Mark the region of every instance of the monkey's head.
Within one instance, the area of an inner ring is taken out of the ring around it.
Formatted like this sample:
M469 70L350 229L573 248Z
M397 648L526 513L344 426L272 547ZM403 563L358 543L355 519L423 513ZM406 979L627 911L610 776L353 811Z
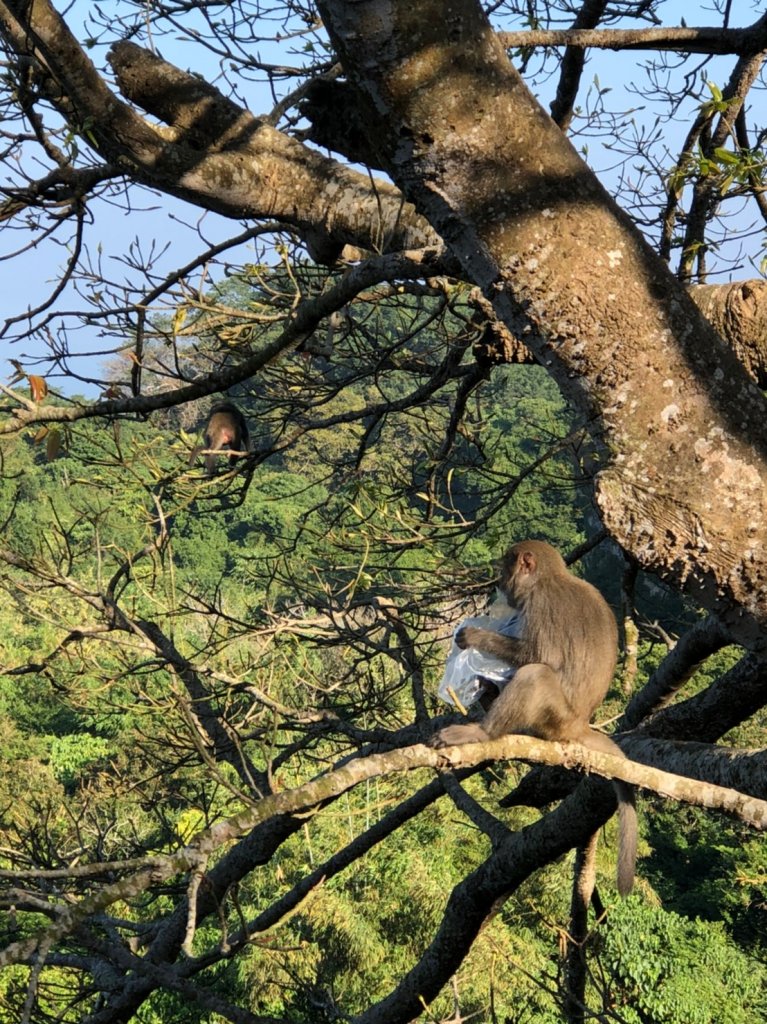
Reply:
M510 604L515 607L521 607L540 580L555 574L568 572L565 563L558 551L545 542L536 539L515 543L504 555L499 564L499 587Z

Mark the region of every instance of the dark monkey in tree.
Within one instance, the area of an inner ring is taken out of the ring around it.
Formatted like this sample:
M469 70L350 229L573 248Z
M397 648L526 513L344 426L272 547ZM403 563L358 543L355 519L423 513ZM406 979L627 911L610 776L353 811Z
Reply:
M204 445L195 449L190 459L190 465L202 451L207 451L205 462L207 475L211 477L215 474L216 460L220 452L226 453L232 462L236 461L241 455L249 450L249 434L246 420L241 411L231 402L223 402L212 407L206 424L204 436Z
M458 631L455 642L462 648L471 647L512 664L517 670L479 723L449 726L437 733L432 742L435 746L480 742L507 734L525 734L548 740L577 741L590 748L624 757L619 747L607 736L590 727L590 718L605 696L615 671L617 644L617 629L614 617L604 598L592 585L570 574L559 552L543 541L526 541L513 545L503 558L500 567L500 588L510 605L520 611L523 617L522 638L511 637L475 626L467 626ZM627 784L614 779L620 818L620 847L618 865L618 890L625 896L633 885L637 832L633 789Z

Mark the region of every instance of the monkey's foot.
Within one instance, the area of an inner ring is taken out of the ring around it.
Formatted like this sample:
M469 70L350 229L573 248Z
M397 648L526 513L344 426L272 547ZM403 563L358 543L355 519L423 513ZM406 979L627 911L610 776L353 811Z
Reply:
M438 732L430 739L429 744L432 748L440 749L447 746L460 745L475 742L482 742L488 738L479 725L474 724L448 726Z

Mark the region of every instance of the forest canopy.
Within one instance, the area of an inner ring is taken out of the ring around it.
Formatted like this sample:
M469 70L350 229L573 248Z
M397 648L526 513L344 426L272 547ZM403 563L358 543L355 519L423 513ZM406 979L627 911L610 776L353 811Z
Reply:
M0 417L0 809L0 1023L195 1024L325 1021L586 1021L755 1024L766 1017L765 919L767 487L764 69L767 17L736 1L681 7L670 0L443 2L197 0L109 5L0 0L3 179L0 188L4 363ZM482 712L437 694L455 627L493 606L500 555L526 537L547 541L609 600L619 627L618 670L594 720L626 756L522 734L437 750L429 743L438 729ZM637 788L640 831L636 884L626 900L615 893L615 778ZM217 408L240 425L231 439L205 428Z

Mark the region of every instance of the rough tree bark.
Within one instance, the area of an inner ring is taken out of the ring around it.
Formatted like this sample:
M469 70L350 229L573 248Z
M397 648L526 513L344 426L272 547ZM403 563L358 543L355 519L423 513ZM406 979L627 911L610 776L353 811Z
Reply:
M730 345L748 372L762 389L767 388L767 283L758 279L718 285L698 285L690 287L690 294L702 312Z
M216 176L215 202L221 212L241 216L246 201L251 215L269 216L301 227L316 258L332 260L345 245L384 252L428 246L442 248L438 234L395 187L383 181L372 181L290 139L243 109L202 79L179 69L130 41L122 41L111 48L109 58L123 95L173 129L175 139L206 155L225 154L232 165L232 181L235 177L235 165L245 164L252 176L247 201L241 196L242 189L223 189L223 175ZM767 286L759 280L723 286L697 286L689 290L694 300L732 348L760 388L767 384ZM354 161L364 159L374 166L381 156L371 148L376 136L370 132L370 110L357 111L354 90L342 83L321 83L307 109L321 127L331 117L337 130L325 135L312 131L315 141L331 145ZM364 142L365 152L351 151L345 143L352 122L358 151ZM208 194L190 196L199 205L210 206ZM154 184L166 188L165 182L155 177ZM337 195L340 201L330 203L328 199Z
M467 276L491 296L497 314L527 344L587 413L600 419L608 460L597 480L597 497L608 531L645 567L686 588L700 603L722 614L741 643L756 644L767 617L767 530L764 517L767 474L767 404L736 358L526 89L475 0L455 0L451 4L324 0L319 5L348 75L378 112L381 159L405 194L447 242Z

